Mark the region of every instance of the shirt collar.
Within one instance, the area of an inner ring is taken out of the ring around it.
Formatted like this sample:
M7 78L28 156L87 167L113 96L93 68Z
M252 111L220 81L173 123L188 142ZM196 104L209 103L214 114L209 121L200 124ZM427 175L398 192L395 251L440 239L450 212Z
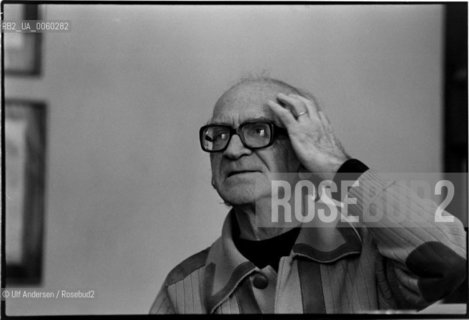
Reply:
M233 224L236 220L232 209L224 221L221 237L214 242L210 249L208 254L204 279L204 292L205 304L208 312L212 313L236 288L243 279L252 273L260 270L253 263L249 261L239 252L234 243L232 230ZM352 224L346 221L339 221L336 225L332 226L319 225L318 223L310 224L303 224L300 232L291 252L292 257L304 257L320 263L332 263L346 256L360 254L361 250L361 237Z
M362 244L362 240L358 231L352 224L346 220L340 220L333 225L321 223L307 224L303 224L298 237L292 249L292 255L304 257L320 263L331 263L350 255L356 255L361 253Z

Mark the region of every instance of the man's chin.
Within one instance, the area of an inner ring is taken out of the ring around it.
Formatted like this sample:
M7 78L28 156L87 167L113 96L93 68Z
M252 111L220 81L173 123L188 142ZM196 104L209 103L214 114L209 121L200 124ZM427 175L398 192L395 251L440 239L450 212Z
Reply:
M222 198L225 202L226 203L230 205L235 206L250 204L255 203L256 200L255 197L243 196L236 196L230 195L228 196L221 196Z
M239 205L254 204L260 199L266 197L266 195L260 193L253 190L249 190L249 187L242 190L235 190L239 188L230 188L228 189L219 191L219 194L224 201L229 204L234 205L232 206Z
M256 198L254 193L248 188L240 189L239 187L237 188L227 188L218 191L219 194L224 201L232 205L238 205L252 203L254 202Z

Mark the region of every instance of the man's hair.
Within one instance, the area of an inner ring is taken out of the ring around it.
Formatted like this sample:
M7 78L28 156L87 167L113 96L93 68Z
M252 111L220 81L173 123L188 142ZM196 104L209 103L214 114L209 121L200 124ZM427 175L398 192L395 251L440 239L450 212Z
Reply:
M215 106L223 102L227 95L237 89L246 85L253 84L253 85L258 84L273 88L277 88L287 94L291 94L291 93L299 95L312 100L318 105L315 96L307 90L295 87L281 80L279 80L263 74L259 75L253 75L249 74L240 78L240 79L227 90L223 93L221 97L216 102Z
M237 87L247 84L251 83L255 84L256 83L262 84L273 87L278 87L299 95L301 95L301 90L281 80L266 76L262 75L252 76L254 75L249 75L241 78L230 88L227 92Z

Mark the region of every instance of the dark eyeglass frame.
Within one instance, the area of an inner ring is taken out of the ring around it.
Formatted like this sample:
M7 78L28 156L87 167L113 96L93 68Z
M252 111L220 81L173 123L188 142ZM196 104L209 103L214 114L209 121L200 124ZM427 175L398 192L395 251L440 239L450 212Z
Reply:
M280 127L270 121L262 120L251 120L243 123L236 129L231 126L227 125L219 124L209 124L201 127L199 131L199 139L201 146L202 150L209 153L222 152L227 149L233 135L236 134L239 136L243 146L252 150L261 149L266 148L270 146L275 142L278 137L283 136L288 136L288 131L284 128ZM267 124L270 128L271 134L269 143L267 145L260 147L249 147L241 133L243 127L250 124ZM219 127L226 128L229 133L229 137L224 148L219 150L208 150L204 148L204 134L205 130L210 127Z

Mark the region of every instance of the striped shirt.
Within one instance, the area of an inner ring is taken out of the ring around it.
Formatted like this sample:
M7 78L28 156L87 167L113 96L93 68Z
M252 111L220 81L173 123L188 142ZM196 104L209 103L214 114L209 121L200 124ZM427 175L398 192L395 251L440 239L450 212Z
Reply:
M228 214L223 226L222 235L208 248L190 257L179 264L168 274L150 310L152 314L184 313L189 314L208 313L223 314L254 313L359 313L390 309L419 310L450 294L466 279L466 235L462 223L456 219L452 222L434 223L436 204L420 198L403 185L384 179L371 169L360 175L358 186L351 187L348 196L356 199L356 204L349 206L349 215L358 217L360 222L339 221L335 228L304 225L289 255L281 258L277 272L269 264L261 269L245 258L237 249L233 241L232 227L235 220L232 211Z

